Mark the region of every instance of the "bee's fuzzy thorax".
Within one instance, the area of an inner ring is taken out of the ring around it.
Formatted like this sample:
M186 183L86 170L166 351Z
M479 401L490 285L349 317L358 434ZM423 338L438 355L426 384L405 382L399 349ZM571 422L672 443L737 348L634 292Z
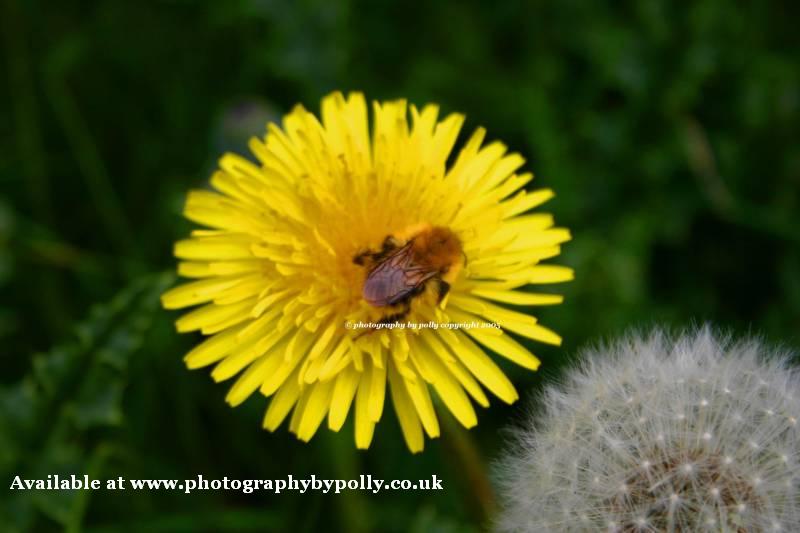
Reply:
M431 227L429 230L422 232L413 238L412 251L416 262L429 266L440 273L446 274L453 266L463 262L461 240L450 229L443 227Z

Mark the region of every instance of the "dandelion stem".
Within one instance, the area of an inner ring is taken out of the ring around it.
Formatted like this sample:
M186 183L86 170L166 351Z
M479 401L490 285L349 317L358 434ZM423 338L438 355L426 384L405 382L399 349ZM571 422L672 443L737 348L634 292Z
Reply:
M495 500L493 490L478 448L471 434L458 425L452 416L445 412L441 418L443 446L449 451L448 455L456 462L456 470L461 472L468 488L471 499L470 506L478 523L486 523L495 508Z
M347 438L342 434L337 434L325 431L324 436L326 449L330 455L335 474L337 479L356 479L362 473L358 467L359 457L358 453ZM356 533L362 533L370 530L370 521L367 504L361 492L348 490L337 496L343 499L342 504L337 506L341 530Z

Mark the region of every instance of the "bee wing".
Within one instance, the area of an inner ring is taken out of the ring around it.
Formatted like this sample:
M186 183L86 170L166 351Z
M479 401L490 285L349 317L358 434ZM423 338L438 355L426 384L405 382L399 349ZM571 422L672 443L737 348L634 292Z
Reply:
M370 304L378 307L396 304L411 294L423 283L435 275L435 272L415 266L411 263L410 244L401 248L381 262L369 273L362 292L365 299Z
M416 285L407 281L404 271L399 269L376 269L368 278L363 289L363 295L366 301L372 305L380 307L395 304L411 294L415 290Z

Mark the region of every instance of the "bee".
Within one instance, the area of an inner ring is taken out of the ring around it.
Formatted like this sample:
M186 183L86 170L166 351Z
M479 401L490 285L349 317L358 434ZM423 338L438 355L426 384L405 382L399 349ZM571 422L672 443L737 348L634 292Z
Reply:
M388 308L395 307L395 311L384 317L380 322L389 323L402 319L410 312L412 300L423 293L430 286L438 304L443 301L458 273L465 263L465 257L460 239L449 228L426 225L417 226L410 232L403 232L411 235L408 239L392 235L386 236L379 251L365 251L358 254L353 258L353 262L367 268L367 275L362 290L362 295L365 301L376 308Z

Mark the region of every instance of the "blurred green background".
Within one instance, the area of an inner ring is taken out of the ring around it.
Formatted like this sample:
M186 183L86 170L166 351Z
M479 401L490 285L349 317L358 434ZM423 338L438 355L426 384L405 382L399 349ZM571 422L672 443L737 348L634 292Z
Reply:
M601 6L590 2L485 2L448 0L414 3L242 0L223 2L154 1L150 2L1 0L2 58L0 77L0 469L5 491L0 501L0 531L371 531L480 531L493 507L486 474L507 441L502 429L524 417L525 401L509 407L495 402L471 432L451 428L417 457L407 453L392 409L387 409L370 451L355 451L350 422L339 435L322 429L309 445L299 443L283 428L273 435L259 429L266 400L256 394L237 410L223 403L228 386L214 384L206 371L187 372L181 357L198 338L173 332L174 314L159 309L158 294L174 282L171 243L191 230L180 214L186 190L204 185L223 150L244 152L246 140L299 101L316 112L320 97L334 89L357 89L376 99L402 97L468 114L467 131L480 125L527 157L536 185L555 188L558 197L545 207L575 234L558 261L576 269L576 281L552 288L568 295L565 305L536 310L542 321L565 336L563 348L532 346L545 364L537 375L501 362L528 401L585 343L656 322L678 327L709 320L740 334L761 333L769 340L800 348L800 78L797 3L704 1L687 4L655 0ZM98 478L268 478L295 477L350 478L365 472L384 479L441 477L445 490L437 492L243 494L239 492L7 492L14 474L29 478L74 472Z

